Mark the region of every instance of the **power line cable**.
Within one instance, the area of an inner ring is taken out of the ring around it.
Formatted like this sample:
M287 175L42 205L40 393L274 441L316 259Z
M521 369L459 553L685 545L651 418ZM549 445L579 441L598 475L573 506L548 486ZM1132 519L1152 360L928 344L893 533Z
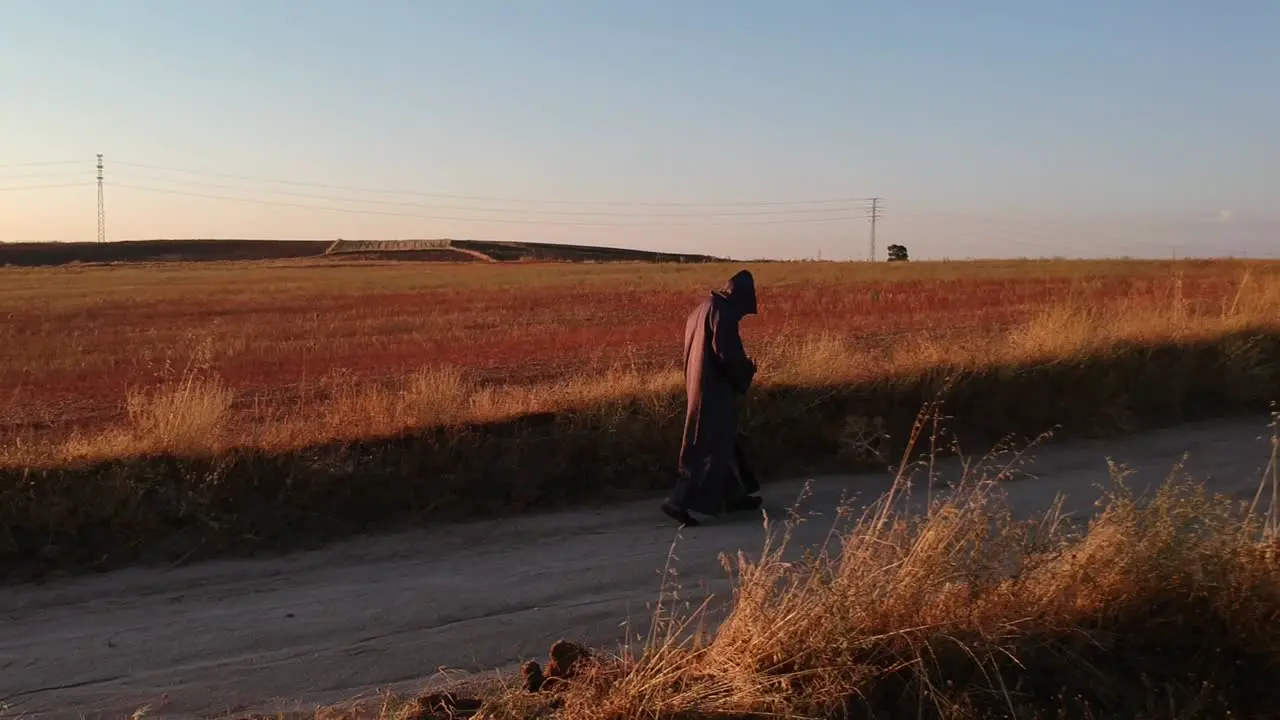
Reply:
M424 219L442 221L525 225L597 227L717 227L796 224L819 222L839 222L865 219L859 215L841 215L825 217L810 217L781 220L763 220L713 224L684 223L606 222L583 222L502 218L473 218L384 211L355 208L346 208L206 194L128 184L112 183L112 187L150 193L166 194L204 199L248 203L261 205L379 216Z
M31 179L48 179L78 177L84 177L84 171L68 171L64 170L55 172L36 172L10 173L0 170L0 181Z
M353 198L280 190L262 190L227 184L164 179L160 181L198 187L259 192L330 202L356 203L457 212L504 213L528 215L544 215L578 217L665 217L680 218L776 216L841 212L855 212L863 208L857 207L832 207L783 210L760 210L713 212L682 212L678 213L599 211L581 211L516 208L497 208L449 205L440 205L403 201ZM138 177L124 173L126 181ZM142 181L157 179L142 177Z
M0 169L51 166L67 165L92 164L92 160L86 159L83 160L45 161L37 161L0 164Z
M250 176L152 165L113 160L113 166L130 167L162 172L200 175L265 183L388 195L402 195L460 200L514 203L567 205L658 207L738 207L767 206L780 207L823 204L831 205L870 202L871 198L855 197L784 201L753 200L716 202L657 202L506 198L489 196L463 195L401 190L362 188L355 186L260 178Z
M949 240L953 240L957 237L963 237L969 241L971 249L996 246L996 247L1011 246L1039 249L1045 252L1044 257L1054 257L1068 254L1072 251L1080 249L1080 244L1050 239L1043 231L1027 230L1006 230L998 231L1003 236L997 235L990 231L984 231L971 228L967 230L957 229L954 225L943 231L930 231L929 237L934 238L944 236ZM908 227L899 229L899 233L910 233L909 223L912 218L920 216L903 212L902 217Z
M1066 250L1078 247L1081 241L1077 239L1056 241L1047 239L1047 233L1043 223L1032 220L1018 220L1007 218L996 218L977 214L952 211L941 211L926 213L915 211L904 211L898 215L905 220L915 219L932 220L947 218L969 220L999 226L1002 232L1020 235L1028 235L1046 239L1046 246ZM1174 243L1139 239L1117 235L1112 231L1090 229L1089 233L1091 241L1103 241L1114 245L1143 247L1152 250L1167 251ZM948 232L955 232L954 222ZM1019 227L1020 224L1028 224L1034 227ZM1016 242L1008 239L998 242Z
M90 186L94 183L87 181L82 182L57 184L35 185L8 187L0 187L0 192L10 192L51 189L77 187L85 187Z

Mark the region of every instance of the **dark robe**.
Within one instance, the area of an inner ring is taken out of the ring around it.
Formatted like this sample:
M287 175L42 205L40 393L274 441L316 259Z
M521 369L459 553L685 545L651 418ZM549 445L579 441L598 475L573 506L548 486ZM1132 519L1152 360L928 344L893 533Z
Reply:
M759 487L738 444L736 421L738 397L746 393L757 369L743 348L738 327L741 317L756 313L756 297L753 276L744 269L732 277L725 287L712 293L692 311L687 321L684 340L687 411L678 463L678 477L669 501L685 510L718 517L744 495L758 491Z

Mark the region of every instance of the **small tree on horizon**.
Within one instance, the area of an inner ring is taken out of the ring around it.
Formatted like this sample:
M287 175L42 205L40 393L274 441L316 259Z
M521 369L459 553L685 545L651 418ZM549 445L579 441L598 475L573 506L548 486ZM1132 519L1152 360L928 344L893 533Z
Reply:
M887 247L887 262L907 262L909 259L907 249L905 245L897 244L892 244Z

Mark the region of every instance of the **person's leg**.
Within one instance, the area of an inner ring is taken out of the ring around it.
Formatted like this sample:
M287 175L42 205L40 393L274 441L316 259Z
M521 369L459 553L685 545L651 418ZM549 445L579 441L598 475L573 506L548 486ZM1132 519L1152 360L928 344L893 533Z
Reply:
M667 499L660 508L663 513L683 526L695 527L700 525L700 522L687 510Z
M696 521L689 513L686 507L687 499L693 494L693 480L687 467L682 466L678 469L676 481L672 491L663 502L660 508L663 513L682 524L691 525L697 525Z
M686 411L685 431L677 462L677 469L675 482L671 492L660 506L660 510L666 515L682 525L698 525L697 521L689 513L688 504L697 494L697 482L693 476L705 463L702 456L705 454L694 444L690 443L690 414Z
M751 511L760 509L763 505L763 499L758 495L741 495L733 500L728 507L729 512Z
M729 511L746 511L757 510L762 507L763 501L757 494L760 489L759 482L746 458L741 442L740 434L734 444L735 474L737 482L736 491L728 504Z
M761 486L751 464L746 457L743 437L740 433L735 443L735 459L744 493L748 495L754 495L760 492Z
M724 484L723 473L719 473L708 457L707 461L684 464L680 466L674 489L660 506L661 511L669 517L684 525L695 526L700 524L694 513L713 518L724 512L722 496Z

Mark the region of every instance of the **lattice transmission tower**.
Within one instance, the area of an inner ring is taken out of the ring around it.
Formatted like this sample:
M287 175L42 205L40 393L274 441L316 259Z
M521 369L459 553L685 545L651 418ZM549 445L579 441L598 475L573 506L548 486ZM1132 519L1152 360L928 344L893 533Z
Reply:
M97 186L97 242L105 242L105 213L104 196L103 173L103 154L97 154L96 174Z
M870 235L869 262L875 262L877 249L876 244L876 229L877 223L881 216L881 202L882 198L876 197L871 199L871 204L868 215L870 222Z

